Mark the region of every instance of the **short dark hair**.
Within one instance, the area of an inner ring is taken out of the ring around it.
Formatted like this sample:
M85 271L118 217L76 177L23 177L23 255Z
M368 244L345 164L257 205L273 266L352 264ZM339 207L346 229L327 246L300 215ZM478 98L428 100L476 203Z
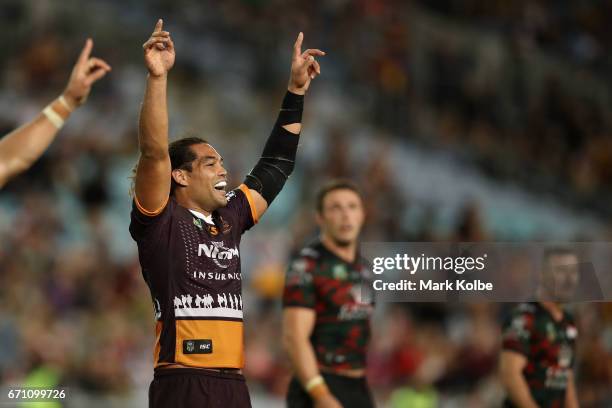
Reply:
M196 153L191 148L191 146L199 144L208 144L207 141L199 137L184 137L169 144L169 153L171 164L171 170L179 169L183 169L188 171L192 171L192 163L197 157ZM172 195L178 185L172 178L170 195Z
M543 260L546 266L548 266L548 263L552 257L557 256L573 255L578 259L578 253L573 249L569 247L561 246L555 246L553 247L549 247L544 250Z
M317 212L322 213L323 207L323 202L326 196L330 193L337 190L348 190L352 191L357 194L363 202L363 196L359 188L352 182L348 180L342 179L336 179L328 182L321 187L317 193L316 200L316 208Z

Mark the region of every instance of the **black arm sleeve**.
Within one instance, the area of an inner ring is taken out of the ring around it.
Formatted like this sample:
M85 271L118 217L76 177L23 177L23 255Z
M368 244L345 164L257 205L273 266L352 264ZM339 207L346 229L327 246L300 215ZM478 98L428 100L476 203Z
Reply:
M260 159L253 169L246 177L244 184L250 188L259 192L269 205L279 193L287 179L294 169L296 154L300 135L292 133L284 129L284 125L295 123L301 123L304 96L294 94L288 91L285 97L277 120L267 141Z

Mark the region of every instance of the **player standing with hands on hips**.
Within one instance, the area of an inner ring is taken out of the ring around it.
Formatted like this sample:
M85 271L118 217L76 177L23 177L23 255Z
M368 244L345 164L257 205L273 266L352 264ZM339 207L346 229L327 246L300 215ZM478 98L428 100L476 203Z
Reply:
M241 370L244 364L243 321L239 246L242 234L256 224L281 189L294 167L300 131L304 96L311 82L321 71L315 57L325 54L316 48L301 52L303 33L299 34L294 46L289 84L278 118L266 143L261 158L239 187L226 192L228 177L220 154L205 140L199 137L183 138L168 144L167 76L175 61L175 48L169 32L163 30L163 22L159 19L149 40L143 44L145 64L149 72L140 117L139 138L140 156L136 170L130 232L137 244L143 276L151 292L156 318L156 338L154 354L155 373L149 392L149 407L214 408L251 407L249 393Z

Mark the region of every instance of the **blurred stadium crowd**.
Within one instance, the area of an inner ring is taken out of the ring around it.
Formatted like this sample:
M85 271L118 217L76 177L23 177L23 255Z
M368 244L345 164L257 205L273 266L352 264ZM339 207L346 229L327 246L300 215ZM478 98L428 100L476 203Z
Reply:
M128 235L130 174L137 157L137 117L145 76L140 47L157 17L163 17L176 42L177 63L170 80L171 134L196 133L211 141L223 155L235 186L255 162L273 121L285 84L291 44L299 29L305 32L305 43L329 52L321 63L323 74L306 100L305 126L296 172L264 220L243 239L243 265L246 319L247 377L255 400L282 401L288 380L288 364L280 345L280 297L284 267L288 257L315 234L312 197L318 186L331 177L350 177L359 183L367 198L368 223L363 239L386 241L556 239L607 240L612 176L611 29L612 7L605 1L447 1L336 0L312 2L254 0L209 2L183 0L142 2L134 0L65 1L5 0L0 5L0 21L13 38L4 44L0 80L0 135L29 119L60 91L84 36L93 36L95 52L113 65L113 73L93 91L89 103L73 116L51 149L35 167L9 184L0 196L0 384L62 382L101 402L112 395L141 407L152 374L153 308L138 266L135 246ZM495 376L501 318L509 305L382 304L375 315L370 379L379 400L393 406L496 406L502 394ZM495 210L483 211L489 197L462 197L448 214L449 194L430 184L431 197L415 199L408 191L422 174L404 174L395 163L409 160L404 148L473 170L499 185L523 191L535 200L552 200L571 216L587 214L599 228L573 231L573 235L558 236L554 231L536 229L526 236L513 236L512 221L492 227ZM608 407L612 402L612 305L604 303L574 305L579 324L578 389L584 407Z

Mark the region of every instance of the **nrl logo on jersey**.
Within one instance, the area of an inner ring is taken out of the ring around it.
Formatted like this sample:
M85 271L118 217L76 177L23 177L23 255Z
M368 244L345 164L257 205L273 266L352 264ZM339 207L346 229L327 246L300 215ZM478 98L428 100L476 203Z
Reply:
M230 261L234 258L239 258L239 252L237 247L231 248L227 248L223 246L223 242L213 241L210 245L204 244L199 244L198 249L198 256L205 256L213 260L216 265L222 268L227 268L231 262L224 262L226 261Z
M194 217L193 220L193 224L198 228L201 230L203 228L202 224L202 220L200 218L196 217Z

